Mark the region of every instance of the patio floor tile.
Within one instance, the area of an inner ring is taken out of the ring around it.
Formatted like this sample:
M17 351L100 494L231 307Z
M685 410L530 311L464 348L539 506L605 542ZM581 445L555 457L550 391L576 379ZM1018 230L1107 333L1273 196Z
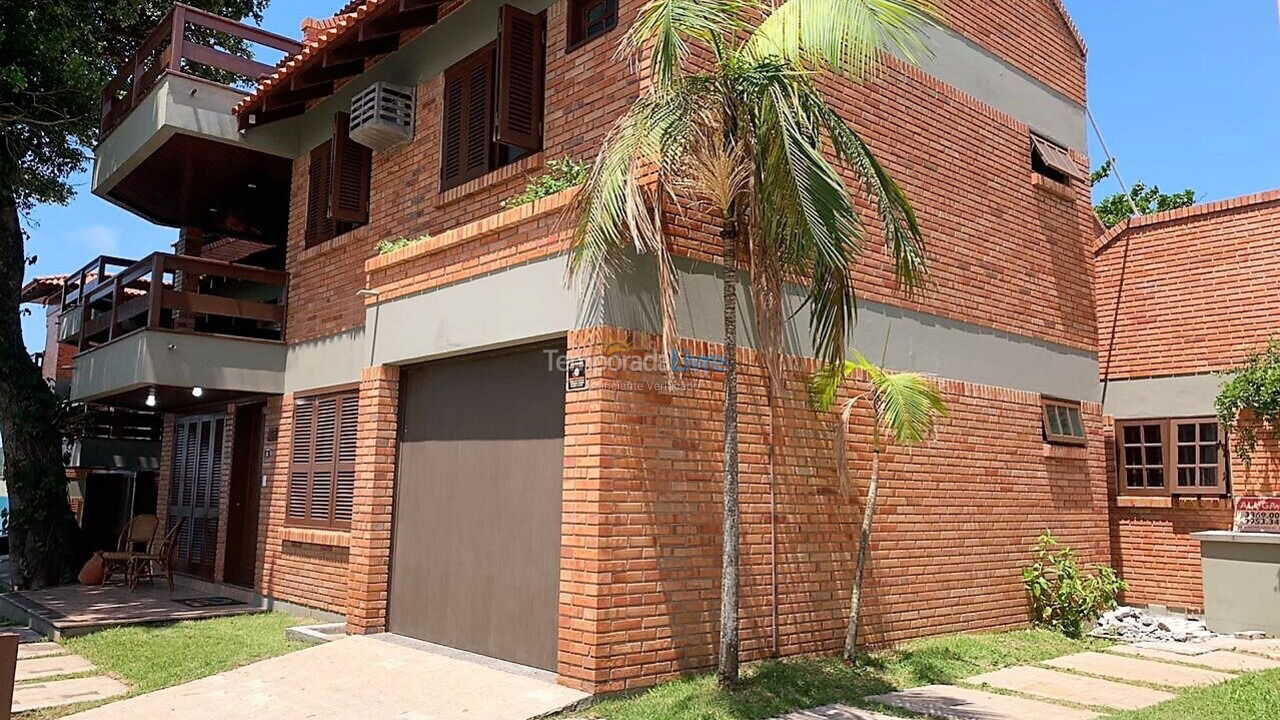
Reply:
M1110 681L1028 666L1017 666L1003 669L969 678L964 682L977 685L988 685L995 688L1023 693L1054 701L1060 701L1125 710L1136 710L1173 699L1174 695L1167 692Z

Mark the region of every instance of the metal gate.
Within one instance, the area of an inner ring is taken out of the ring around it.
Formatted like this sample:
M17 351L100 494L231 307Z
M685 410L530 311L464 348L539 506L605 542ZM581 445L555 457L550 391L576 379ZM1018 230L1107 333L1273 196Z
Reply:
M564 423L564 370L554 359L565 351L563 343L434 362L407 369L402 377L400 458L397 476L388 626L393 632L533 667L555 670L556 661Z
M175 422L172 474L170 480L166 532L182 519L183 524L177 536L175 570L212 580L216 553L225 427L225 414L180 417Z

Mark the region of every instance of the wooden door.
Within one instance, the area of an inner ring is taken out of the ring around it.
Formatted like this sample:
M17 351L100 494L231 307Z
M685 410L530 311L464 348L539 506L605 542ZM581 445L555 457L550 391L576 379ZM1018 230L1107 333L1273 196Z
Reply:
M228 506L224 581L246 587L253 587L255 578L262 475L263 437L265 404L252 404L239 406L236 412Z
M212 580L216 553L225 425L225 414L180 417L176 420L166 530L170 529L181 519L183 524L177 536L175 570Z
M388 629L397 633L538 668L556 669L564 420L564 373L553 359L565 351L562 343L429 363L408 369L403 376L401 443L396 487Z

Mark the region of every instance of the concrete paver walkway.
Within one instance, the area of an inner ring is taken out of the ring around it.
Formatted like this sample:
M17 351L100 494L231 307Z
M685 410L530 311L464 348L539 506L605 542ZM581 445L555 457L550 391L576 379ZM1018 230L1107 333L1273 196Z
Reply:
M95 700L103 700L127 693L128 687L116 680L105 676L90 677L20 684L15 686L13 699L12 712L17 712L54 707Z
M793 712L776 720L903 720L900 718L889 716L843 705L837 704Z
M131 720L170 717L195 720L354 720L525 720L559 710L588 696L543 678L511 672L370 637L353 636L262 661L202 679L112 703L71 716L79 720Z
M1100 717L1098 713L1045 702L961 687L941 685L932 685L866 698L872 701L945 720L1087 720Z
M1184 663L1201 666L1225 672L1252 672L1280 668L1280 661L1261 656L1223 650L1211 651L1195 655L1187 655L1160 649L1127 645L1121 645L1108 649L1114 653L1167 662Z
M1053 701L1062 701L1083 705L1111 708L1118 710L1137 710L1175 698L1172 693L1095 678L1081 676L1037 667L1020 666L1007 668L968 678L967 683L1021 693Z
M1043 663L1050 667L1130 682L1147 683L1178 688L1207 686L1233 679L1234 675L1216 671L1206 670L1098 652L1085 652L1053 659Z

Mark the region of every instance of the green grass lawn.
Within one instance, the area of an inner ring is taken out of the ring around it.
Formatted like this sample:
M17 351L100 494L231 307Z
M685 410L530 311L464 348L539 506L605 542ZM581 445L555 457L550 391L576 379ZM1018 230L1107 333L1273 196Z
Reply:
M1125 712L1107 716L1107 720L1267 720L1280 717L1280 669L1246 675L1215 686L1184 691L1176 699L1139 711Z
M860 704L863 697L918 685L951 683L968 676L1016 664L1032 663L1079 651L1104 647L1106 643L1094 640L1073 641L1048 630L1024 630L1011 632L945 636L910 642L893 650L875 654L853 669L835 658L802 658L765 661L745 666L741 685L731 693L718 691L712 673L678 679L631 697L609 700L573 714L579 717L593 717L611 720L763 720L795 710L835 703Z
M284 639L284 629L311 621L280 613L265 613L195 621L187 621L161 626L136 626L115 628L63 641L69 652L84 656L105 673L115 677L131 687L129 695L141 694L229 670L248 663L301 649L306 645ZM85 703L76 705L24 713L14 716L23 720L48 720L80 711L101 703Z

